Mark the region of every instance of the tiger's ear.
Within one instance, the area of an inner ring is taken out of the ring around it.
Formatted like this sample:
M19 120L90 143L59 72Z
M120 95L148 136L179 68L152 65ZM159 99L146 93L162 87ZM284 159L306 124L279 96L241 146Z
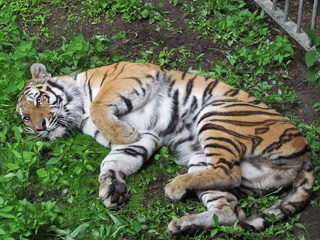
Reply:
M37 79L50 78L51 76L51 74L43 64L39 63L33 63L30 68L30 71L32 75L32 79Z

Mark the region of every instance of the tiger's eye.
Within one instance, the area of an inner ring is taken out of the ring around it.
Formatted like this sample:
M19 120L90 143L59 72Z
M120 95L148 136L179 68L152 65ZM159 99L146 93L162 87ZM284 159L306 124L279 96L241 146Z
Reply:
M37 99L37 103L41 103L43 101L43 97L41 96L40 95Z

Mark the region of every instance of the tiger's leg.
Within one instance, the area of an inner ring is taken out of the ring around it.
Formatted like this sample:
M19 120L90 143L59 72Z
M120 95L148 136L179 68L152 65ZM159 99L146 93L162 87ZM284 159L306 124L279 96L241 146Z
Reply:
M128 193L126 183L127 177L139 170L143 163L147 161L150 157L162 144L157 136L148 132L141 133L141 139L137 142L133 144L123 145L111 145L111 151L106 158L102 161L99 179L100 183L99 196L105 206L108 207L118 208L123 205L128 198Z
M137 110L145 106L149 102L156 97L160 90L162 83L165 78L165 74L160 71L154 71L147 76L148 72L134 75L134 77L130 77L111 82L103 86L93 101L90 107L90 114L94 123L105 138L112 143L117 144L128 144L136 142L140 139L140 135L138 131L128 123L121 121L120 117Z
M241 171L243 179L242 184L239 188L240 190L248 195L259 196L276 190L280 187L286 188L287 187L292 187L291 191L282 199L256 216L253 216L240 222L240 226L245 229L259 230L264 229L270 224L267 220L268 215L274 214L276 220L280 220L295 213L303 207L311 196L314 182L313 166L307 153L308 157L302 156L295 159L278 159L276 163L270 164L270 162L262 162L258 165L251 161L250 162L246 161L241 165Z
M221 136L219 131L210 130L210 134L205 134L199 135L201 145L204 150L206 167L200 170L177 176L174 180L167 185L165 189L166 195L170 198L180 200L189 190L194 192L216 189L235 188L241 184L240 163L240 145L235 141L231 140L233 138L225 134Z
M241 209L238 205L238 201L236 197L232 194L228 192L221 191L215 190L208 190L206 191L200 191L196 194L206 207L207 211L197 214L193 214L181 217L181 218L172 220L169 225L167 231L170 236L174 236L184 234L188 234L192 233L201 228L208 229L213 228L214 224L213 219L213 215L217 215L220 225L231 225L235 223L238 219L242 220L245 219L245 215ZM204 154L199 154L194 156L190 159L189 166L189 173L203 170L207 168L206 158Z

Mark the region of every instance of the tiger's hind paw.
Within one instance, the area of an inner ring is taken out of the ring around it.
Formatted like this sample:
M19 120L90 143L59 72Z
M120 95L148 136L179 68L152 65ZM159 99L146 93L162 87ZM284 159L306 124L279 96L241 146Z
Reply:
M124 173L120 172L118 173L113 170L110 170L106 173L102 174L101 173L99 177L100 185L99 192L99 196L103 203L106 207L111 207L115 209L117 209L124 205L126 201L127 201L129 197L127 188L125 180L126 177Z
M167 234L171 237L174 237L182 235L190 234L194 234L200 227L197 225L188 221L186 217L182 217L182 218L172 220L168 226L167 230Z

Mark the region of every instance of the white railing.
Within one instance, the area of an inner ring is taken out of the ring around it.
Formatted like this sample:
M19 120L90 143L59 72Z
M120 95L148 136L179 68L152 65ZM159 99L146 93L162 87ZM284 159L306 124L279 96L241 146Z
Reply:
M277 0L273 0L273 3L269 0L253 0L269 15L285 30L304 48L308 51L311 49L309 45L309 41L307 36L301 28L302 19L303 15L303 6L304 0L299 0L299 7L297 19L297 24L290 20L288 16L290 9L290 0L286 0L285 7L284 11L277 8ZM310 28L314 30L316 25L316 20L318 4L318 0L314 0L313 10L311 24Z

